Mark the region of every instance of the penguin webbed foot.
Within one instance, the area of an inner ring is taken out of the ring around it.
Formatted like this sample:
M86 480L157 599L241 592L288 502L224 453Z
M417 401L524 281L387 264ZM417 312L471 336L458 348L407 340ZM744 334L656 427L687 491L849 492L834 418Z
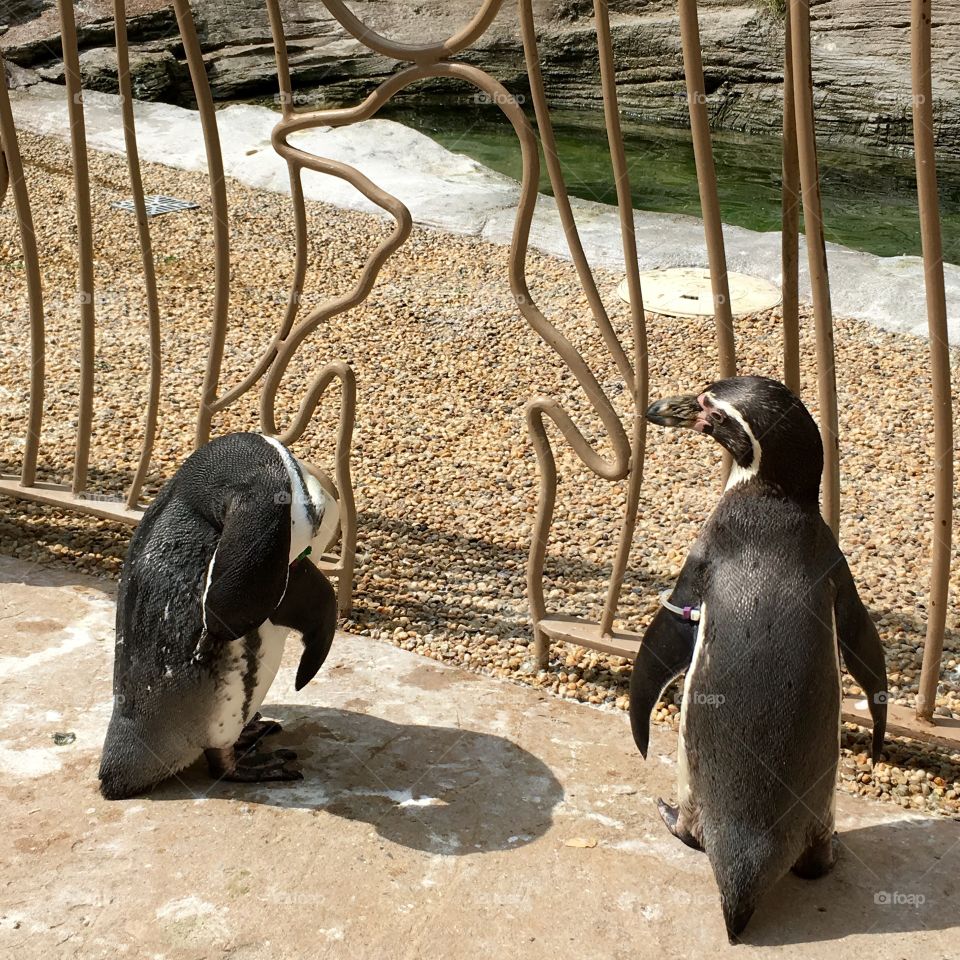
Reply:
M286 749L280 749L271 752L247 754L238 756L234 748L205 750L208 767L212 778L234 782L253 783L303 780L302 772L291 765L296 759L296 752Z

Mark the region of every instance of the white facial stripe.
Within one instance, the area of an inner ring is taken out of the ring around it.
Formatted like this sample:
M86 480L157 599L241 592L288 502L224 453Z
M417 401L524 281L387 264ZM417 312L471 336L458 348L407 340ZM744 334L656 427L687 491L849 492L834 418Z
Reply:
M729 491L734 487L755 477L759 471L761 458L761 447L752 430L738 410L728 402L714 397L711 393L707 393L706 398L714 407L722 412L739 424L751 442L753 453L752 461L749 467L743 468L734 460L724 492Z
M314 549L318 554L324 552L332 545L337 533L340 516L339 505L335 499L327 493L314 476L304 469L304 474L311 497L318 506L319 514L321 519L314 538Z
M290 482L290 516L291 528L289 561L292 562L309 546L313 536L312 526L302 494L305 485L302 482L300 469L294 457L279 441L272 437L264 436L265 440L277 449L280 454Z

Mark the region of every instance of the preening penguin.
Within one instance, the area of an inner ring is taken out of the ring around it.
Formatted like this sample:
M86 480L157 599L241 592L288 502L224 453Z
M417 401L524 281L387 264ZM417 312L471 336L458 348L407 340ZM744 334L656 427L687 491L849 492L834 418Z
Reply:
M646 417L661 426L685 427L710 435L730 452L734 462L724 495L689 553L676 584L644 635L631 679L630 714L634 738L644 757L648 746L650 713L666 684L685 671L678 757L678 808L660 802L660 812L671 832L688 845L707 851L719 888L728 937L734 943L748 922L762 893L790 869L809 879L824 874L833 864L835 778L838 765L841 693L838 648L847 667L868 698L873 722L873 758L878 759L885 731L887 686L882 645L834 537L819 514L819 490L824 456L818 428L801 401L782 384L759 376L717 381L699 395L672 397L652 404Z
M306 557L313 548L320 552L330 542L338 522L337 503L279 441L256 434L233 434L214 440L190 456L149 507L135 531L122 570L117 605L113 711L105 741L99 775L103 796L114 800L141 792L192 763L205 751L211 776L241 781L298 780L302 775L290 765L293 752L253 753L262 736L279 731L279 725L262 721L257 712L278 670L288 629L300 631L304 648L296 678L297 691L317 673L331 647L337 620L336 597L327 577Z

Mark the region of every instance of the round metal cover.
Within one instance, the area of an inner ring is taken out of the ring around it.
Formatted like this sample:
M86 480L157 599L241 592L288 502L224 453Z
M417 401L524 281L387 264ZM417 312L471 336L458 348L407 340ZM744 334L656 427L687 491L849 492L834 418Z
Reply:
M677 267L641 272L640 277L645 310L671 316L713 316L714 309L709 270L702 268ZM736 316L758 312L776 307L781 301L781 290L769 281L748 275L730 272L728 276L732 313ZM626 279L618 287L618 294L623 301L629 302Z

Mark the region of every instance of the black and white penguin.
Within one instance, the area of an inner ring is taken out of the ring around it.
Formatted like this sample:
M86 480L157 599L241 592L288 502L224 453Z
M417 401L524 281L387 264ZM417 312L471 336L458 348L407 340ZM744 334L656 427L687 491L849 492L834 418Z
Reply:
M113 711L105 741L99 775L104 798L131 797L179 771L205 753L212 777L248 782L300 779L292 752L254 753L262 736L280 731L279 725L262 720L257 712L278 670L288 629L300 630L304 647L295 682L298 691L316 674L331 647L337 620L336 596L328 579L306 556L314 549L319 553L333 539L338 523L338 505L309 471L277 440L262 435L237 433L214 440L189 457L148 508L133 535L121 575L117 605Z
M868 698L873 722L873 759L878 759L885 731L887 682L880 638L861 600L844 557L818 509L823 453L819 430L802 402L778 381L752 376L720 380L698 395L672 397L652 404L646 418L657 425L688 428L710 435L731 453L734 462L723 496L688 555L677 582L644 634L631 679L630 712L634 740L646 757L651 711L668 682L685 672L678 753L678 807L659 802L660 813L671 832L689 846L706 851L717 880L728 938L734 944L749 920L761 895L790 869L805 878L826 874L834 862L835 781L839 757L841 691L838 643L846 666Z

